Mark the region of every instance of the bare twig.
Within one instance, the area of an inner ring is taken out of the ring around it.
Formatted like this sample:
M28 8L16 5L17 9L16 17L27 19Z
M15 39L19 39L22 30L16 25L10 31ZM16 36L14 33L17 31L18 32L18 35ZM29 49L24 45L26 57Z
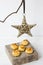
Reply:
M13 14L17 13L20 8L22 5L23 1L22 1L16 12L13 12L11 13L7 16L6 17L3 21L1 19L0 22L4 23L8 17L12 15Z

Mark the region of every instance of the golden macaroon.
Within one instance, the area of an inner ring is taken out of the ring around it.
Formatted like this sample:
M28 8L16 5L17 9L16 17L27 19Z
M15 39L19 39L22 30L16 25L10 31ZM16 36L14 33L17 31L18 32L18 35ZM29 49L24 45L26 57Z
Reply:
M11 49L16 50L14 49L18 49L18 45L15 43L16 44L12 44L10 45Z
M16 57L20 56L21 52L18 50L13 50L12 52L12 56L15 56Z
M28 40L24 40L20 43L23 44L25 46L29 44L29 41Z
M30 47L28 48L26 48L25 52L28 54L32 54L33 53L33 49Z
M21 44L18 49L20 51L25 51L25 46Z

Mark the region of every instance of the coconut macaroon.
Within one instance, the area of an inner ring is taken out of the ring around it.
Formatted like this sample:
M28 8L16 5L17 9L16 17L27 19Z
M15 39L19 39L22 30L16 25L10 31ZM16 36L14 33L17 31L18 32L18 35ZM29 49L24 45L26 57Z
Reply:
M13 50L12 53L12 55L16 57L20 56L21 52L18 50Z
M15 43L10 45L11 49L15 50L18 49L18 45Z
M26 40L24 40L20 43L25 46L29 44L29 41L25 39Z
M23 52L24 50L25 52L25 46L21 44L21 46L20 44L18 50Z
M33 52L33 48L29 47L30 48L26 48L25 52L28 54L32 54Z

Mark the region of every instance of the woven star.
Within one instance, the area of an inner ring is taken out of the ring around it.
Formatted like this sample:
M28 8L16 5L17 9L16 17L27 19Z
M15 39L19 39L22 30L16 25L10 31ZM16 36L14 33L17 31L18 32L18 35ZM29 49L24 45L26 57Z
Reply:
M19 30L19 32L18 37L25 33L31 36L32 36L32 35L30 31L35 25L36 27L36 24L30 25L26 23L26 19L24 15L23 18L23 20L21 25L13 25L11 26Z

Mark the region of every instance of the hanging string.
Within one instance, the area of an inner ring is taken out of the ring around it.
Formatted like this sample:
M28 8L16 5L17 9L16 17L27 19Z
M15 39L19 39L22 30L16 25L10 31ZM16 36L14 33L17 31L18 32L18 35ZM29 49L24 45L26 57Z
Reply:
M25 0L21 0L23 1L23 12L25 15Z
M4 23L8 17L9 17L13 14L17 13L22 5L23 3L23 13L25 13L25 0L22 0L22 1L16 12L13 12L6 16L4 20L2 21L1 19L0 22Z

